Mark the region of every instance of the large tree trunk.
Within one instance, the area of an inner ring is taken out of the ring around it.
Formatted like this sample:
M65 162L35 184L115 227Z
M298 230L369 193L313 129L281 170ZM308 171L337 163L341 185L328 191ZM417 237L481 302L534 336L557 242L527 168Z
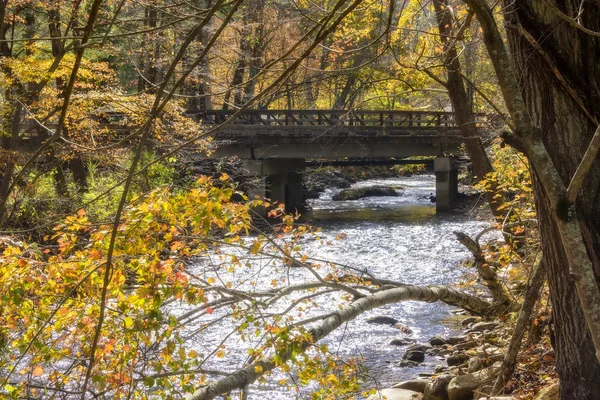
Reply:
M579 22L588 29L600 32L600 7L592 2L582 2L578 0L539 0L515 2L505 1L505 14L509 44L527 106L534 121L541 129L542 140L557 171L564 184L568 185L595 131L600 114L600 38L586 34L559 17L556 11L575 16L582 10ZM535 194L552 303L556 339L557 367L560 379L560 399L600 399L600 367L573 277L568 269L569 261L562 242L557 213L543 187L537 169L534 179ZM596 158L577 197L576 208L579 224L588 255L593 265L596 282L600 281L600 160ZM556 5L556 10L551 9L546 4Z

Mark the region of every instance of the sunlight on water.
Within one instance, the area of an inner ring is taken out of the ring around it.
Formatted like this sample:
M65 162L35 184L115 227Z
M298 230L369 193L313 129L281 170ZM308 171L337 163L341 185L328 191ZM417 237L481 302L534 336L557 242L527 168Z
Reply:
M490 224L459 215L435 215L435 205L430 202L429 196L434 190L434 176L415 177L364 181L354 186L377 185L395 186L401 195L397 197L374 197L353 201L333 201L330 197L339 190L328 190L313 202L312 224L321 228L323 241L307 240L303 242L304 251L312 256L363 269L383 278L419 285L458 283L464 271L458 264L470 255L454 238L453 230L476 234ZM365 323L367 318L380 315L392 317L413 329L413 338L423 342L436 335L450 335L456 333L456 325L445 323L451 315L450 307L437 303L403 302L368 312L342 327L323 340L331 350L343 357L363 357L372 378L364 384L366 388L386 385L415 376L420 372L431 371L441 361L428 356L423 364L412 368L399 368L392 363L401 359L404 348L388 345L391 339L403 336L393 327ZM252 260L253 267L226 275L220 272L220 278L236 282L233 288L248 289L251 281L256 285L256 290L267 290L272 279L285 279L292 284L312 279L305 270L283 268L273 260L258 257ZM311 391L305 387L298 395L294 389L279 387L278 381L289 376L275 374L264 384L252 384L249 399L279 399L304 398ZM246 358L246 350L253 343L243 342L234 334L226 343L228 350L240 355L218 364L218 368L232 371L240 367ZM208 351L220 342L228 327L216 325L211 329L191 339L200 350ZM320 296L319 311L326 312L339 301L339 295ZM214 266L196 265L195 273L207 275L214 274ZM340 233L345 233L345 240L335 240ZM282 310L286 304L276 306Z

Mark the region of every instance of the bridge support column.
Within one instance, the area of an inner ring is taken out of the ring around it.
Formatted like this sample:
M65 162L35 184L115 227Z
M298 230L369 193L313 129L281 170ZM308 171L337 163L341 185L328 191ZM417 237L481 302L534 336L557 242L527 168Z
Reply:
M434 160L434 170L436 178L436 212L442 212L450 210L451 206L455 199L458 192L458 175L457 171L453 166L450 158L446 157L439 157Z
M245 168L249 177L248 196L251 200L257 196L269 198L272 202L283 203L287 212L302 211L304 202L303 195L303 188L301 178L297 171L303 169L305 163L304 159L269 159L267 160L249 160L245 161ZM262 215L266 215L266 210L257 210Z
M249 200L253 200L257 198L264 199L267 195L267 187L263 171L262 161L252 160L244 160L243 163L246 179L245 185L247 190L245 190ZM254 212L262 217L265 217L267 212L265 207L261 206L253 209Z
M266 180L267 186L267 197L273 202L278 204L285 203L286 197L286 178L287 178L285 174L273 174L268 176Z
M303 187L301 175L298 172L294 171L288 173L287 177L286 192L285 201L286 211L293 213L297 212L302 212L305 208L304 202Z

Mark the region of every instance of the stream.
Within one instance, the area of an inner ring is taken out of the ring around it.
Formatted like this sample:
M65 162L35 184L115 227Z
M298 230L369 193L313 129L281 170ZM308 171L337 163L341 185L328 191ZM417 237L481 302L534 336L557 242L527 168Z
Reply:
M435 205L429 201L429 194L435 191L435 178L429 174L404 178L393 178L358 182L354 186L382 185L391 186L402 192L400 197L372 197L354 201L334 201L330 198L340 189L327 189L319 199L312 200L313 216L312 225L320 228L323 241L306 239L303 243L303 251L312 256L367 270L378 277L417 285L456 284L467 270L459 265L469 257L469 253L456 240L452 232L460 231L475 235L490 224L485 221L477 221L460 214L435 215ZM381 387L412 378L423 372L431 372L442 360L427 355L425 362L414 367L400 367L395 364L401 360L405 347L390 345L391 339L403 337L402 333L392 326L370 324L365 321L374 316L391 316L413 330L412 338L424 343L434 336L450 336L460 333L460 321L453 312L453 308L441 303L428 303L408 301L383 307L366 313L339 328L320 342L327 344L330 351L344 358L362 357L364 366L368 368L368 377L363 384L365 388ZM293 284L315 280L306 270L299 268L283 268L276 262L265 257L257 257L252 260L253 267L242 271L218 272L214 263L200 263L194 266L195 273L234 283L234 288L244 289L267 290L276 278ZM250 387L249 399L285 399L306 398L315 386L303 388L298 392L292 387L282 387L278 382L282 379L292 380L289 374L275 373L264 383L256 383ZM243 341L234 333L224 343L228 356L206 366L234 372L247 358L247 349L253 345L251 340ZM208 352L221 342L227 326L215 325L209 330L191 339L200 351ZM318 305L311 313L330 312L340 295L332 294L317 298ZM289 303L276 304L276 310L284 310ZM342 233L344 238L335 240ZM219 314L215 310L212 319Z

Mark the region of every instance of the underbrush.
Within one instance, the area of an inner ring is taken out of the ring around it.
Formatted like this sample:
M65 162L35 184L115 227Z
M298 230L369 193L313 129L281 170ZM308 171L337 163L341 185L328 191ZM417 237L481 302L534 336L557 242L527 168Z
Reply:
M7 223L7 229L21 231L42 238L49 233L54 226L66 216L74 214L80 209L85 209L91 223L102 223L112 220L123 191L123 182L131 164L131 157L127 157L126 161L112 164L96 161L89 161L85 163L87 174L87 189L83 191L79 190L68 170L61 171L67 186L60 191L60 184L57 179L58 167L48 170L38 169L31 172L23 184L17 188L8 208L9 212ZM175 171L173 166L175 159L153 163L148 169L136 175L128 199L160 187L172 184ZM140 163L142 166L157 159L154 152L145 152Z

